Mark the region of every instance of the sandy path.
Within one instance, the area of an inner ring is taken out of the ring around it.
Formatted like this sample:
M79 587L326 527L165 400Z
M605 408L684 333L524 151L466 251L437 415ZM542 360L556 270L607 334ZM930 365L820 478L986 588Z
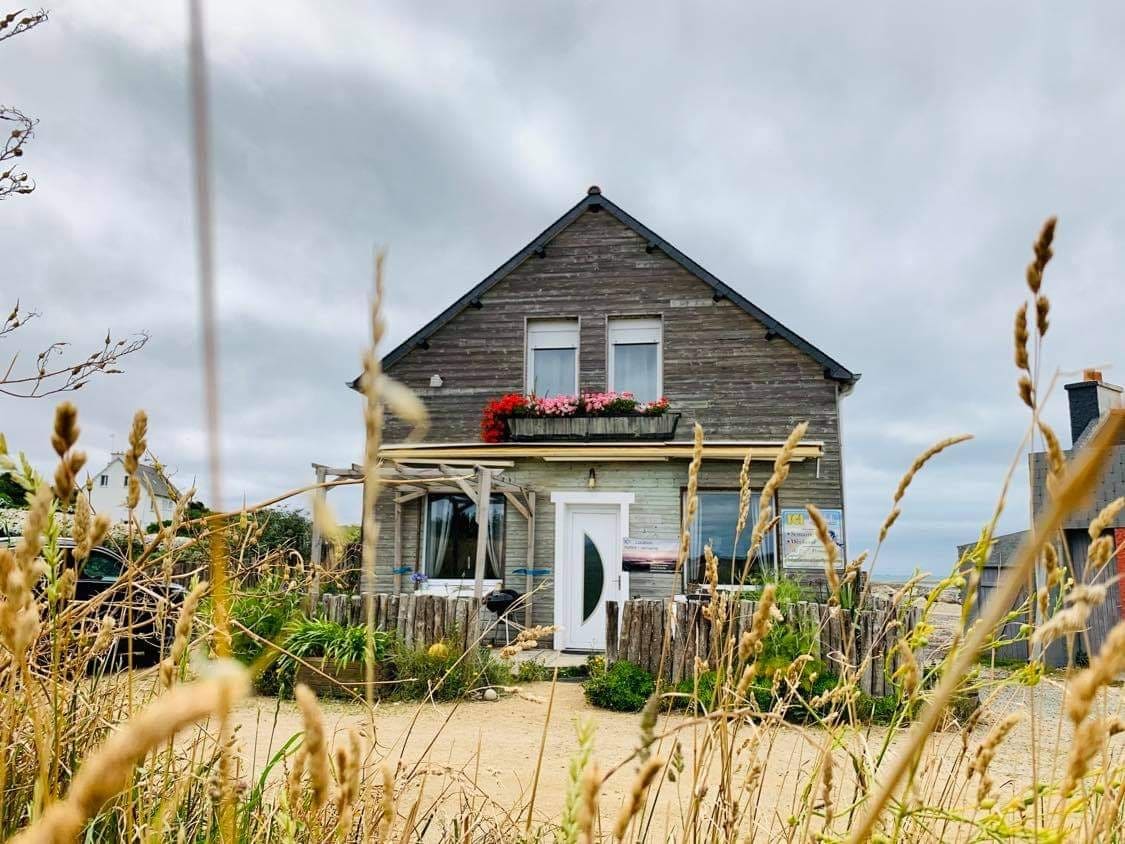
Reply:
M526 805L547 709L546 704L507 694L495 702L476 701L424 706L408 703L381 703L374 714L380 758L427 768L426 803L446 788L455 793L466 788L492 803L492 812L520 813ZM547 735L535 808L538 820L558 821L564 804L569 761L579 749L574 725L579 718L592 718L596 724L595 757L603 771L626 759L638 745L639 716L596 709L585 703L579 683L559 683ZM757 757L764 765L760 803L754 820L758 841L775 837L793 811L806 777L818 760L825 736L822 730L787 726L769 730ZM273 698L252 698L235 711L245 754L259 769L286 739L302 729L299 711L292 702L277 703ZM677 783L663 784L653 831L682 827L681 815L690 802L691 762L696 741L702 741L704 732L689 728L679 732L689 766ZM1029 781L1030 719L1025 720L998 752L993 769L998 789L1010 795ZM960 733L944 733L932 739L933 761L922 770L927 789L964 788ZM1058 683L1046 682L1040 685L1037 724L1041 776L1051 771L1053 751L1060 746L1064 764L1069 730L1057 744L1055 728L1062 703ZM634 768L631 762L605 784L600 797L603 822L612 822L633 779ZM331 733L365 726L365 709L359 705L326 701L322 703ZM974 735L969 752L997 716L1025 706L1023 693L1005 690ZM873 727L854 738L876 748L887 737L884 728ZM544 683L524 687L529 694L547 700L551 685ZM684 722L682 716L660 718L658 734ZM855 782L842 759L837 760L837 781ZM743 783L750 763L743 757L732 781ZM972 802L976 786L973 782L956 802ZM713 784L703 806L713 803L717 771L707 778ZM448 801L441 812L447 819L456 808L456 801ZM659 753L668 754L671 745L666 743ZM901 733L893 737L892 747L902 739Z

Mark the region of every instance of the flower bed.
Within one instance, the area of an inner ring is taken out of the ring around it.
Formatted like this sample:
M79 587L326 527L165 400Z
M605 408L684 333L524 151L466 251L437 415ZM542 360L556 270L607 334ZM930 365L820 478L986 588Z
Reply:
M631 393L606 392L542 397L509 394L487 404L482 413L481 427L482 439L486 442L501 442L508 439L628 439L632 438L667 439L673 435L680 414L669 414L669 404L666 398L650 402L638 402Z

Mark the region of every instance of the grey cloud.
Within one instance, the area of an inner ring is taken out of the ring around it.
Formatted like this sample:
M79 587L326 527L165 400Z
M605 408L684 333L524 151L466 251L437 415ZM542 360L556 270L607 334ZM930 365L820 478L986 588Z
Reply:
M1034 232L1047 213L1061 215L1057 254L1046 284L1055 309L1046 371L1112 362L1122 348L1114 328L1125 316L1120 140L1125 133L1125 101L1119 96L1125 11L1109 2L1082 9L1016 3L933 7L643 4L335 4L210 4L227 492L231 502L262 497L309 480L309 461L350 462L360 453L359 403L341 383L354 375L364 336L373 247L389 246L390 344L401 339L522 246L596 181L617 202L760 305L865 377L844 404L850 549L870 546L900 473L929 440L968 429L979 439L941 456L915 484L880 569L942 568L989 516L996 490L1028 421L1015 396L1009 333ZM150 330L152 343L121 375L79 393L89 447L107 453L112 430L121 444L133 406L150 410L153 448L205 490L181 10L136 3L99 16L84 4L60 3L49 24L0 48L0 61L21 62L0 96L43 120L26 162L41 184L37 195L1 206L2 300L19 296L45 313L26 338L33 345L61 337L91 345L105 331ZM50 405L0 403L0 429L45 464ZM1023 463L1002 526L1017 529L1027 520ZM1048 404L1048 419L1066 432L1062 390ZM357 517L358 497L339 493L341 518Z

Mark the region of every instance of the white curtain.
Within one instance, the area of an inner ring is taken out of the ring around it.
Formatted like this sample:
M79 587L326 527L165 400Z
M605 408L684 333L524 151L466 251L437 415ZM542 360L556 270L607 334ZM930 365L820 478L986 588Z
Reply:
M555 349L540 348L534 350L532 388L537 396L544 397L562 395L573 395L575 391L575 380L576 352L575 348Z
M616 392L632 392L639 402L649 402L658 399L657 390L657 344L615 344L614 349L614 362L613 385Z
M504 526L503 521L504 507L494 504L489 506L489 519L487 543L487 557L491 567L491 573L493 577L500 577L503 567L501 556L501 547Z
M428 574L432 577L440 577L444 575L440 568L444 561L448 546L452 522L453 508L453 502L447 498L438 498L430 500L429 511Z

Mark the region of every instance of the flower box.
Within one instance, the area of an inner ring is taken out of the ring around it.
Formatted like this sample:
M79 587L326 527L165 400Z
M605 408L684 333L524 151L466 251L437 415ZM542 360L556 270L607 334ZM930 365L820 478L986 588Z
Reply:
M621 441L638 440L665 441L673 439L680 417L680 413L666 413L658 416L643 415L543 417L512 417L507 419L508 439L519 442L549 440L554 441Z

